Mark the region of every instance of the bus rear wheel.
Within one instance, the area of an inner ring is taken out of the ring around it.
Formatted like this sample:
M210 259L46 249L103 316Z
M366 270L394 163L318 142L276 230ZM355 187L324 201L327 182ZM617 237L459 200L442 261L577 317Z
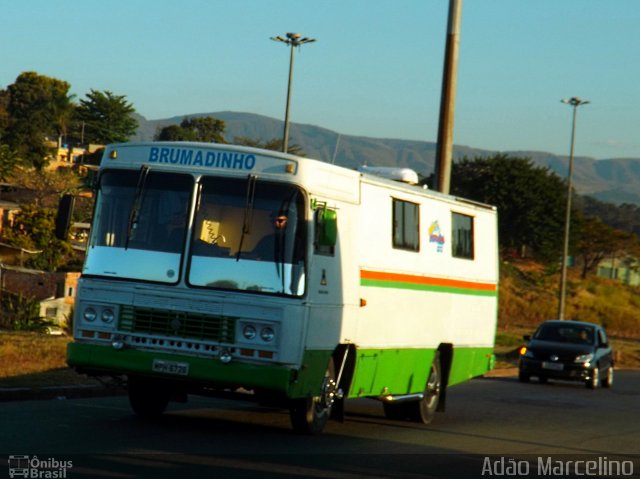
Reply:
M139 416L146 419L158 417L164 412L171 398L172 393L169 388L158 381L150 380L133 376L128 378L128 395L130 404L134 412Z
M440 398L442 385L441 378L441 369L439 356L437 353L432 364L428 379L422 399L416 401L408 402L402 405L406 408L409 419L425 424L430 424L434 418Z
M311 397L294 399L290 405L290 418L293 429L297 432L307 434L319 434L324 428L327 422L330 417L333 404L336 398L337 386L335 375L335 369L333 359L331 359L324 376L320 395Z

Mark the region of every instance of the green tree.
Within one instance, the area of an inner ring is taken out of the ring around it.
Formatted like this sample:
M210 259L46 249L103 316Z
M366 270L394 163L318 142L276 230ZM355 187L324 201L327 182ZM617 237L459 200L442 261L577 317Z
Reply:
M34 166L40 169L46 164L50 150L45 144L45 138L53 136L59 136L65 129L66 122L73 108L72 97L68 93L71 84L64 81L40 75L34 72L25 72L18 76L14 84L8 86L8 100L6 109L9 117L7 126L3 135L4 142L9 145L28 166Z
M451 182L451 194L461 196L497 206L499 222L499 235L501 247L508 250L524 253L527 248L532 248L535 255L542 259L551 259L560 254L563 235L566 192L566 183L547 168L535 166L530 159L498 154L491 157L470 159L466 158L453 164Z
M238 145L247 146L269 150L276 151L282 151L283 147L283 138L275 138L265 141L240 136L234 138L234 143ZM289 154L300 156L305 156L304 150L297 144L289 144L288 149Z
M0 90L0 137L4 136L4 132L9 124L9 120L10 118L8 110L9 98L9 94L8 90L4 89L5 90Z
M80 189L82 181L80 177L72 170L68 168L63 168L56 170L35 170L22 168L18 168L13 171L11 178L12 182L32 192L33 200L35 205L43 207L56 207L61 196L68 193L75 193Z
M32 251L41 251L40 253L33 255L26 261L25 266L48 271L54 271L63 264L66 258L71 252L71 247L67 242L59 240L54 236L56 211L51 208L43 208L33 203L21 205L21 211L16 215L12 226L3 228L1 237L2 241L16 247Z
M22 294L9 292L5 291L0 298L0 328L13 330L42 331L46 324L39 316L40 305L37 299L28 297Z
M0 181L7 181L12 175L16 168L21 162L21 161L16 152L9 147L9 145L4 144L0 144Z
M635 256L640 252L639 244L640 240L633 234L613 228L604 223L600 218L594 217L581 217L579 214L575 226L578 239L575 249L576 253L581 259L581 278L586 278L587 274L595 269L598 265L605 257L624 256L630 255Z
M191 138L190 132L186 131L179 125L169 125L161 129L156 133L155 138L158 141L192 141L192 136Z
M76 130L74 134L74 140L79 141L78 129L83 127L84 131L83 139L84 143L106 144L128 141L135 133L138 127L138 122L132 115L135 111L133 105L127 101L125 96L116 95L109 91L100 92L93 89L86 95L87 99L81 99L76 113Z
M204 117L184 118L179 125L170 125L159 130L156 135L156 140L161 141L191 141L204 142L227 143L224 138L225 126L224 121L208 116Z

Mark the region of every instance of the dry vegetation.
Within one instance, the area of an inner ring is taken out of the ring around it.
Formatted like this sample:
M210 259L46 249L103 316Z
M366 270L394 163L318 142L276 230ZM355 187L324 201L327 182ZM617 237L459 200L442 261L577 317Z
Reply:
M557 317L559 280L559 274L555 271L550 271L540 264L528 262L504 262L501 267L499 306L499 329L497 337L499 365L513 365L518 356L514 352L523 342L522 335L531 333L540 322ZM604 324L612 341L619 367L640 367L640 288L621 285L614 281L591 276L584 280L580 279L576 272L570 268L567 285L566 318Z
M1 332L0 337L0 377L4 377L25 374L66 367L65 358L66 348L69 338L64 336L52 336L44 334L31 332Z

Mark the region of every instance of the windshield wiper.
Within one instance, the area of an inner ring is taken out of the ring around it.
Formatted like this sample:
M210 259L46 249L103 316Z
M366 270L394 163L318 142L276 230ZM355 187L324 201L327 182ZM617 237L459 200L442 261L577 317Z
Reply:
M129 214L126 238L125 240L124 249L128 249L129 243L133 233L133 230L136 228L139 214L142 203L143 192L150 169L148 165L142 165L138 177L135 194L134 195L131 208Z
M255 192L257 176L253 175L249 175L248 178L245 206L243 222L238 249L236 257L236 261L240 260L243 243L246 234L250 234L250 228L252 223L255 203Z

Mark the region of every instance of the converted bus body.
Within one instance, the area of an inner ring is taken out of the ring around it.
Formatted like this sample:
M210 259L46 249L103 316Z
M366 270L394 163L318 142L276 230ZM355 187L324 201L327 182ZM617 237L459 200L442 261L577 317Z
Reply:
M75 307L74 338L68 349L68 364L87 374L127 376L131 407L140 415L160 414L175 395L239 389L254 391L255 397L279 401L289 407L294 429L319 433L332 410L337 412L345 399L363 397L382 399L387 417L429 422L436 408L443 409L445 388L486 372L492 367L497 311L497 213L492 207L305 158L280 153L228 145L159 142L108 145L100 167L93 225ZM284 231L275 231L272 222L278 216L287 218Z

